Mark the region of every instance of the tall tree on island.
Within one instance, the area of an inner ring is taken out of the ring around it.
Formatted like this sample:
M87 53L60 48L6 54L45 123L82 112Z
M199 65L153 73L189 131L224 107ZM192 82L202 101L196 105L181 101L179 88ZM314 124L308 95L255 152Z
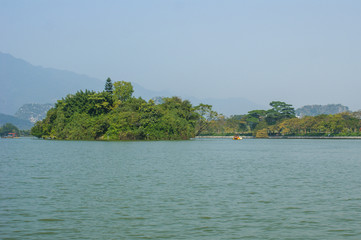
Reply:
M196 122L195 129L195 134L196 136L200 135L203 131L206 131L212 121L214 121L218 119L218 113L212 110L212 105L204 104L200 103L199 105L194 108L195 111L198 115L198 121Z
M134 91L132 84L130 82L122 81L118 81L114 83L114 93L113 97L115 98L115 101L119 100L122 102L124 102L130 99L131 98Z
M283 120L288 119L295 118L295 110L292 106L291 104L288 104L284 102L278 101L272 101L269 105L273 108L269 110L268 109L267 114L265 119L269 125L273 125Z
M107 78L105 85L105 91L109 93L112 93L113 91L113 84L111 79L109 78Z

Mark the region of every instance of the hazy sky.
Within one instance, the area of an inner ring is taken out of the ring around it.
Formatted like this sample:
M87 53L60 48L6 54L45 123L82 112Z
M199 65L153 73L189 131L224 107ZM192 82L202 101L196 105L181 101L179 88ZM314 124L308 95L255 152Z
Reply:
M236 0L187 0L182 1L164 0L93 1L89 0L32 0L0 0L0 51L25 60L35 65L68 70L105 80L108 76L114 80L123 80L135 82L151 90L167 90L182 96L190 95L198 97L231 97L240 96L260 104L266 105L273 100L285 101L297 107L310 104L340 103L349 106L353 110L361 109L361 1L303 0L250 0L246 1Z

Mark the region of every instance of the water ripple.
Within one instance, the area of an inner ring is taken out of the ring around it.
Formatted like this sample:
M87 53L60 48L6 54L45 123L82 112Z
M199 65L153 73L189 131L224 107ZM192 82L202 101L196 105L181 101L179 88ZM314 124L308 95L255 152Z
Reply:
M361 173L361 154L360 141L246 140L239 144L227 140L158 142L93 142L71 141L39 141L28 139L19 139L19 141L0 141L0 230L2 239L286 239L361 239L361 198L359 177Z

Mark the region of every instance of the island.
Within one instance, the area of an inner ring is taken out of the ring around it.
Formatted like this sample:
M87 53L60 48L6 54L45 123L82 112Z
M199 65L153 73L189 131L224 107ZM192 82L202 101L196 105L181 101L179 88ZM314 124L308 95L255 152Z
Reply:
M54 107L47 112L45 119L36 122L30 133L38 138L51 139L74 140L185 140L199 136L229 136L238 135L258 138L301 137L340 137L361 136L361 111L353 112L347 111L335 114L322 114L315 116L296 117L296 113L292 105L279 101L271 101L269 110L253 110L245 114L226 117L212 110L212 105L200 104L194 107L189 100L183 100L179 97L165 97L147 101L141 98L133 97L133 87L130 82L118 81L113 83L108 77L103 92L97 92L86 90L67 95L64 99L58 100Z
M49 110L45 118L41 121L36 122L34 126L31 130L32 135L40 138L49 139L76 140L183 140L192 138L203 130L207 120L207 116L213 113L210 105L201 104L197 106L193 106L188 100L183 100L177 97L162 98L161 103L156 103L152 100L147 101L141 98L136 98L132 96L134 91L131 83L123 81L112 82L109 77L106 82L104 91L98 92L86 90L67 95L64 99L58 100L54 107Z

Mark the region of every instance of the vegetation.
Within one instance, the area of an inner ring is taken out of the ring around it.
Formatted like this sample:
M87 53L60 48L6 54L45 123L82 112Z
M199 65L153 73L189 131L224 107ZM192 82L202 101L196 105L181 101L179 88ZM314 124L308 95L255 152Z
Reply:
M200 105L194 108L188 100L183 100L177 97L168 98L164 98L162 104L155 104L153 100L146 101L141 98L132 97L133 87L129 82L114 82L110 88L111 80L108 79L103 92L86 91L79 91L73 95L69 95L56 103L54 108L49 110L45 119L37 122L31 130L31 134L40 138L84 140L159 140L163 139L167 140L188 139L195 136L196 132L203 128L207 124L208 118L208 113L212 113L211 106Z
M267 110L254 110L250 111L245 115L234 115L229 118L225 118L224 116L214 115L215 117L211 118L208 122L206 127L202 132L203 135L230 135L234 134L251 135L256 136L258 131L281 122L285 120L295 118L295 111L292 105L282 102L278 101L274 101L270 103L271 109ZM264 133L262 136L265 137Z
M67 96L56 103L54 108L48 111L45 119L37 122L31 130L31 134L39 138L85 140L165 140L188 139L197 135L232 135L236 134L249 135L259 138L266 138L270 136L346 136L361 135L361 112L347 112L331 115L306 116L302 118L296 118L294 108L289 104L279 101L270 102L270 110L253 110L244 115L235 115L227 118L214 112L211 105L203 104L194 107L189 101L175 97L158 99L157 103L153 100L146 101L141 98L132 97L134 91L131 83L123 81L111 83L111 78L107 78L104 92L84 91L79 91L75 94Z
M17 136L20 136L20 130L14 125L10 123L7 123L1 126L0 127L0 136L6 136L10 133L16 133Z
M267 129L263 129L261 130L260 130L256 132L256 136L254 137L259 138L267 138L269 137Z
M312 116L308 116L301 118L296 118L287 120L273 126L267 128L268 133L272 135L299 136L361 136L361 120L353 115L354 114L348 112L338 113L340 114L328 115L324 114L313 117Z
M105 84L105 88L104 90L109 93L112 93L113 91L113 87L112 80L109 78L108 77Z
M269 136L361 136L361 111L351 113L347 112L335 114L312 116L307 116L300 118L295 118L295 112L292 106L283 102L275 101L270 103L271 109L267 110L253 110L244 115L236 115L226 118L223 116L217 116L217 119L213 119L209 121L205 129L202 131L201 135L231 135L235 134L250 135L261 138L266 138Z

